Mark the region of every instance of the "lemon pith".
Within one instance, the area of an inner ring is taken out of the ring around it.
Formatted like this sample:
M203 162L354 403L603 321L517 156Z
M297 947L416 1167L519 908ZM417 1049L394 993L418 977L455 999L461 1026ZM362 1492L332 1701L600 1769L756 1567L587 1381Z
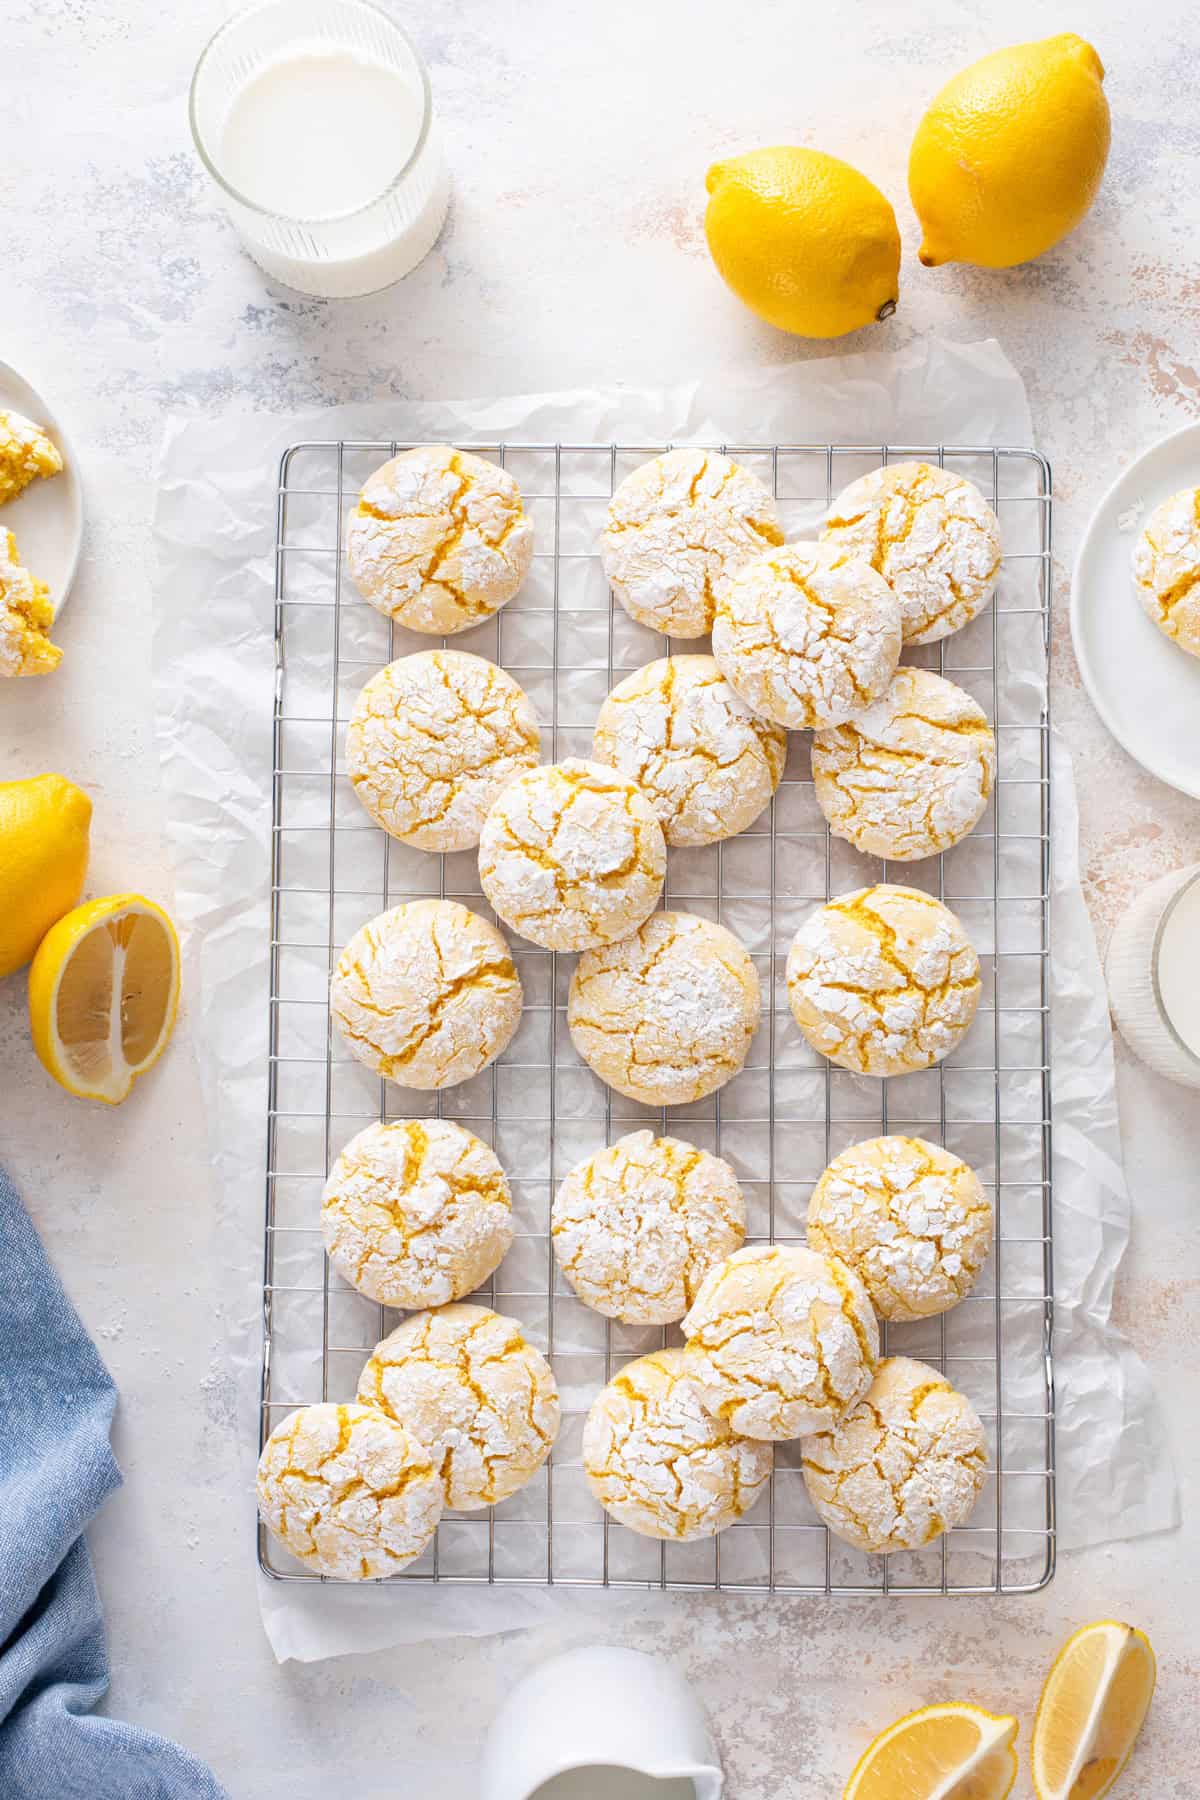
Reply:
M77 901L87 872L92 803L87 795L62 775L47 773L27 779L0 783L0 979L29 963L45 934Z
M1096 1800L1108 1793L1127 1764L1152 1699L1157 1675L1153 1649L1143 1632L1120 1621L1103 1620L1082 1627L1062 1647L1048 1675L1039 1702L1032 1739L1032 1774L1038 1800Z
M958 1800L1004 1800L1014 1785L1018 1764L1014 1746L1019 1724L1014 1716L993 1714L968 1703L950 1702L922 1708L901 1718L874 1739L856 1765L844 1790L843 1800L938 1800L951 1793Z

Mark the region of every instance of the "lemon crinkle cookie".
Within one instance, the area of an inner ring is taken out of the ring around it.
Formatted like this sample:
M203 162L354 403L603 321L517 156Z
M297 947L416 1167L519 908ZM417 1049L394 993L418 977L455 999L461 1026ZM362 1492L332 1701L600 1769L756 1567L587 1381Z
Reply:
M522 1007L522 986L506 942L493 925L457 902L438 898L405 902L372 919L353 936L339 957L330 986L333 1020L356 1058L398 1084L422 1090L452 1086L476 1074L504 1050L516 1030Z
M514 595L528 571L533 551L533 525L525 513L518 484L507 471L471 453L444 446L424 446L403 453L386 462L366 481L348 525L347 549L350 572L360 591L378 610L409 629L436 635L451 635L493 614Z
M519 774L537 765L540 738L532 706L525 692L507 672L486 659L460 651L441 649L416 653L389 663L363 686L347 728L346 768L357 797L378 825L405 843L433 852L452 852L476 847L486 813L502 789Z
M836 1157L821 1176L809 1201L806 1231L810 1246L841 1259L862 1281L878 1314L890 1321L912 1321L945 1312L969 1294L990 1251L993 1231L992 1207L974 1170L957 1156L923 1139L895 1135L874 1138L852 1145Z
M741 1436L780 1441L803 1436L832 1424L868 1387L879 1353L878 1327L865 1288L856 1274L838 1260L803 1246L761 1245L738 1250L707 1276L683 1322L691 1366L706 1401Z
M64 465L60 452L40 426L17 412L0 409L0 505L13 499L38 477L49 478L61 472Z
M866 558L893 588L901 609L904 642L930 643L962 628L982 610L991 596L999 569L1001 548L998 519L976 484L945 469L917 460L881 467L850 484L833 502L822 528L821 539L846 554Z
M559 1189L552 1208L552 1245L561 1269L580 1299L605 1316L629 1323L662 1324L680 1320L708 1271L742 1244L745 1230L745 1204L734 1173L726 1161L681 1140L640 1130L625 1136L571 1169Z
M723 590L718 602L712 637L713 654L727 680L755 712L791 729L820 729L836 725L884 694L897 665L901 647L899 606L886 581L865 561L828 546L803 542L766 552L744 566Z
M503 1501L528 1482L548 1456L560 1424L560 1403L553 1375L543 1355L525 1340L518 1322L480 1305L458 1304L410 1316L376 1347L357 1384L359 1401L403 1422L424 1440L444 1487L446 1504L455 1510L475 1510Z
M780 727L755 715L722 675L712 656L688 655L658 659L626 678L611 691L600 711L594 735L594 756L637 783L655 810L670 846L702 846L733 836L751 824L768 805L781 780L787 751L786 733Z
M657 904L665 878L666 846L659 821L641 790L613 769L588 761L576 759L539 767L516 779L501 793L487 816L480 839L479 865L482 890L499 917L514 930L544 948L569 952L609 943L636 929Z
M32 676L52 671L61 662L62 650L51 642L48 635L54 616L46 584L34 578L20 561L15 538L11 531L0 528L0 677Z
M1134 549L1133 566L1135 589L1144 611L1166 636L1191 655L1200 656L1200 488L1188 488L1171 496L1152 511Z
M473 1291L494 1272L511 1245L513 1233L510 1187L492 1150L475 1135L449 1120L433 1119L375 1122L351 1139L338 1156L322 1193L321 1224L326 1250L335 1269L359 1291L387 1306L413 1308L443 1305Z
M988 1458L985 1431L972 1403L932 1367L906 1357L884 1358L867 1393L831 1430L809 1437L802 1447L803 1476L813 1507L832 1532L856 1548L874 1554L917 1549L968 1519L986 1479Z
M678 1106L698 1100L724 1084L742 1068L761 1013L761 991L757 973L748 952L725 927L694 915L665 911L654 913L632 936L581 956L570 984L567 1019L572 1040L585 1062L610 1086L631 1099L653 1106Z
M588 1413L582 1441L583 1468L593 1493L614 1520L650 1538L685 1541L713 1536L750 1511L765 1487L774 1464L771 1445L736 1436L728 1423L707 1408L685 1349L664 1348L627 1364L600 1392Z
M841 725L813 736L812 769L816 798L833 832L867 854L903 862L941 853L968 835L985 811L995 775L995 740L982 708L962 689L929 670L904 667L897 670L885 695Z
M637 621L670 636L695 639L711 631L716 594L739 566L767 546L783 542L773 499L765 486L752 474L724 455L700 449L678 448L637 467L619 484L612 498L600 540L601 559L609 582L625 609Z
M404 1568L420 1555L435 1534L443 1509L443 1488L429 1454L404 1425L365 1405L325 1403L304 1407L288 1416L272 1432L261 1453L256 1482L259 1512L267 1528L296 1557L325 1576L354 1581L386 1577Z
M815 911L796 932L787 961L787 987L792 1013L810 1045L833 1062L857 1073L883 1077L931 1067L954 1049L970 1027L980 999L979 960L958 917L933 896L910 888L884 884L841 895Z

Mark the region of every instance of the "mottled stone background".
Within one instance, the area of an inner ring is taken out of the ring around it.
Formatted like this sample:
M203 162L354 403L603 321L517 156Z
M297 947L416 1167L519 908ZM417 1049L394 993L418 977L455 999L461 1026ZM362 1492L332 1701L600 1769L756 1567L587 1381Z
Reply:
M725 293L708 262L701 232L705 165L719 155L778 140L815 144L861 165L895 200L907 250L899 313L846 348L901 346L926 333L999 339L1023 374L1057 485L1056 715L1077 756L1088 894L1101 936L1145 881L1200 854L1200 808L1143 774L1104 733L1080 687L1066 627L1068 570L1087 513L1120 465L1160 434L1200 414L1200 18L1192 0L1079 0L1065 11L1022 0L997 10L970 0L654 0L432 0L399 7L427 53L457 187L447 231L426 265L398 290L363 302L316 303L268 286L239 251L191 151L184 104L191 65L222 9L201 0L5 0L0 65L1 354L43 385L70 421L84 462L90 517L85 565L62 628L62 672L1 695L0 776L57 768L82 780L95 800L93 892L131 885L170 899L150 707L150 474L165 412L309 407L338 401L653 382L825 353L761 327ZM209 1758L238 1800L346 1794L468 1796L477 1737L499 1693L551 1640L515 1640L277 1671L258 1625L224 1340L222 1269L231 1256L210 1223L204 1134L186 1016L167 1062L117 1114L66 1101L33 1062L20 976L0 990L0 1147L123 1391L116 1439L128 1482L92 1534L111 1626L114 1711L178 1736ZM623 1633L679 1658L712 1710L737 1800L834 1795L867 1735L910 1705L957 1693L1029 1716L1048 1657L1069 1628L1094 1615L1124 1614L1149 1628L1161 1655L1160 1695L1125 1794L1200 1796L1198 1537L1193 1520L1180 1535L1067 1558L1050 1590L1032 1601L864 1604L782 1601L751 1616L715 1600L702 1619ZM1101 199L1072 240L1030 268L1002 273L920 269L903 175L909 137L925 101L954 69L998 44L1069 27L1092 37L1107 67L1115 143ZM1172 1427L1189 1511L1197 1484L1195 1359L1200 1342L1196 1225L1200 1108L1120 1055L1120 1085L1136 1229L1120 1287L1121 1321L1153 1369Z

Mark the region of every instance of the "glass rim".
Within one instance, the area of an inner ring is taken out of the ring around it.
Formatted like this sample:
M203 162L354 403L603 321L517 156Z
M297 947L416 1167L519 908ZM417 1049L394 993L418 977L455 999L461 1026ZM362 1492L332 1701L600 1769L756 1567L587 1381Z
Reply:
M1175 1045L1194 1068L1200 1072L1200 1055L1182 1037L1172 1018L1163 996L1159 976L1159 966L1162 941L1167 926L1176 908L1185 895L1200 882L1200 867L1195 867L1186 880L1182 881L1171 896L1157 924L1151 951L1151 976L1153 996L1160 1017Z
M287 0L253 0L219 25L203 47L192 74L188 100L189 127L196 151L213 181L240 206L261 217L297 225L314 226L344 222L366 214L393 193L418 160L428 138L432 121L432 93L428 70L421 52L408 32L373 0L343 0L348 4L370 14L399 39L411 56L421 82L422 116L418 136L406 160L373 197L362 204L342 211L307 215L281 212L251 199L224 176L206 146L197 118L197 96L199 84L211 55L230 32L254 14L281 9Z

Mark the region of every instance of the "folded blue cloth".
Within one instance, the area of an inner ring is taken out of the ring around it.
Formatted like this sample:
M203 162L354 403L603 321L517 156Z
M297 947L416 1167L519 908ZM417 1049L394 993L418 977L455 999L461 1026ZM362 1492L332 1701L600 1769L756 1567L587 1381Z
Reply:
M82 1533L102 1502L122 1481L108 1441L117 1391L51 1267L16 1191L0 1170L0 1798L13 1800L228 1800L212 1773L175 1744L92 1711L108 1687L108 1665L99 1597Z

